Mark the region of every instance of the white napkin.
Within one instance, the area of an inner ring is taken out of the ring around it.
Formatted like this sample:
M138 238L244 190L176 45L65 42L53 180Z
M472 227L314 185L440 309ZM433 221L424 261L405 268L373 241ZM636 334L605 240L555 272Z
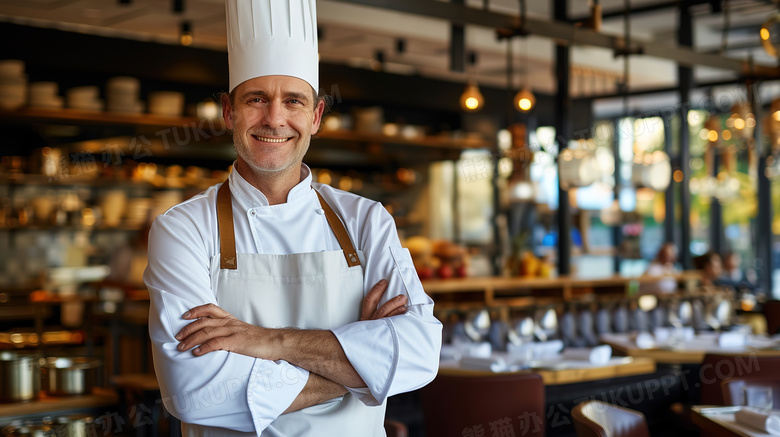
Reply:
M739 423L763 431L772 435L780 435L780 415L763 412L745 407L735 413L735 420Z
M461 356L461 352L453 345L449 345L445 344L441 346L440 353L440 360L442 361L455 360L459 360Z
M678 338L684 341L692 341L695 337L695 330L691 327L679 327L674 329L674 333Z
M507 370L507 363L501 358L485 358L465 356L461 358L460 363L461 368L466 369L499 372Z
M724 332L719 335L718 340L718 345L723 348L728 348L743 347L746 345L747 339L746 335L742 333L738 332Z
M749 335L752 334L752 327L749 325L740 324L742 325L732 325L730 331L728 332L736 332L741 333L745 335Z
M547 342L527 343L519 345L507 344L507 352L514 357L523 357L527 359L531 359L538 360L557 356L564 346L562 340L552 340Z
M645 332L641 332L636 335L635 340L636 344L639 349L647 349L651 348L655 346L655 340L651 334Z
M492 345L488 342L475 343L465 342L458 342L454 344L456 348L461 354L463 356L485 358L490 358L492 353Z
M670 336L671 330L665 327L655 327L653 331L653 335L656 342L661 344L666 342Z
M561 356L562 360L588 361L592 364L601 365L607 364L611 358L612 350L609 345L602 345L592 348L568 348L564 350Z

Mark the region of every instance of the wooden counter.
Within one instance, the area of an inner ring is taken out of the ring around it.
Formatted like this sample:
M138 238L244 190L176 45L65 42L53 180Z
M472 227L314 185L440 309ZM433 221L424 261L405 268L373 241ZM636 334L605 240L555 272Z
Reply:
M706 414L702 413L702 409L709 408L719 408L723 406L691 406L691 419L694 425L701 430L702 435L717 437L768 437L771 435L762 431L741 424L736 421L734 413Z
M655 373L656 369L655 362L648 358L630 358L619 364L578 368L552 369L536 369L522 370L514 373L537 373L541 376L545 385L556 385L576 383L629 376ZM500 375L506 373L496 373L488 371L464 369L444 366L439 368L440 373L451 375L466 375L483 376Z
M487 277L440 279L430 279L422 281L425 290L436 302L438 297L445 295L462 295L466 293L480 293L479 305L488 306L524 306L557 302L562 300L569 301L576 298L605 290L615 293L615 289L621 294L627 294L631 287L644 283L653 283L665 278L673 278L680 282L698 282L701 276L699 271L686 271L675 275L665 276L644 276L630 277L617 275L598 278L585 278L577 276L564 276L553 278ZM445 307L478 303L473 300L469 302L440 302ZM542 295L535 294L534 291L541 291Z

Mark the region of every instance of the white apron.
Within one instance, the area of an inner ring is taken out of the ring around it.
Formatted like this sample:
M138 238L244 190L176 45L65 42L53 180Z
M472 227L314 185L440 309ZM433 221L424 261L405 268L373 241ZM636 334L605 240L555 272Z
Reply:
M363 298L363 273L358 253L354 248L343 225L335 213L317 192L325 215L343 250L283 255L255 254L236 254L233 227L232 199L227 180L219 189L217 204L221 253L213 258L211 264L211 278L218 305L239 319L248 323L269 328L294 327L305 329L330 329L359 320L360 308ZM270 424L262 434L263 437L290 436L349 436L361 437L384 436L384 422L385 406L367 407L349 392L341 397L291 413L282 415ZM210 427L182 423L183 436L215 436L252 435L222 428Z

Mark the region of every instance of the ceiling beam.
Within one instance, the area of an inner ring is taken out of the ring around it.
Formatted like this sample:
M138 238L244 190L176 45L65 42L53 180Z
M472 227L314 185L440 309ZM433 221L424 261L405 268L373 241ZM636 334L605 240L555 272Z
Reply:
M445 20L453 24L481 26L496 29L519 29L519 17L471 7L451 2L443 2L432 0L337 0L342 2L367 6L407 13ZM642 49L644 55L670 60L687 67L702 66L735 72L744 75L767 77L776 77L780 75L780 68L775 66L755 65L751 68L748 61L718 55L697 52L689 48L679 47L647 41L636 41L630 49ZM623 38L600 33L565 22L555 21L547 21L528 17L523 28L534 35L552 39L559 45L575 45L599 47L615 51L627 49Z

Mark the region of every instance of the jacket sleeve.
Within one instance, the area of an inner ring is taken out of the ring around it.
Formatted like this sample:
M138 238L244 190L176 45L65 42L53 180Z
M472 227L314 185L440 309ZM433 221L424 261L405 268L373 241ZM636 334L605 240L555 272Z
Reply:
M193 307L209 303L217 304L211 278L209 249L194 221L183 213L159 216L152 225L149 238L149 261L144 277L151 299L149 328L153 349L154 364L165 406L171 414L186 423L226 428L238 431L260 433L275 419L286 410L302 389L308 378L308 372L283 361L270 361L223 351L215 351L199 357L194 356L190 351L180 352L176 349L179 342L173 336L191 321L182 319L183 313Z
M378 320L356 322L332 330L340 343L352 365L368 386L364 388L347 388L366 405L380 405L389 396L418 389L433 380L438 370L442 325L433 315L433 302L424 291L408 250L401 247L393 219L381 204L375 202L361 228L359 245L364 254L364 294L381 279L388 279L388 289L379 305L400 294L408 296L407 310L404 314Z

